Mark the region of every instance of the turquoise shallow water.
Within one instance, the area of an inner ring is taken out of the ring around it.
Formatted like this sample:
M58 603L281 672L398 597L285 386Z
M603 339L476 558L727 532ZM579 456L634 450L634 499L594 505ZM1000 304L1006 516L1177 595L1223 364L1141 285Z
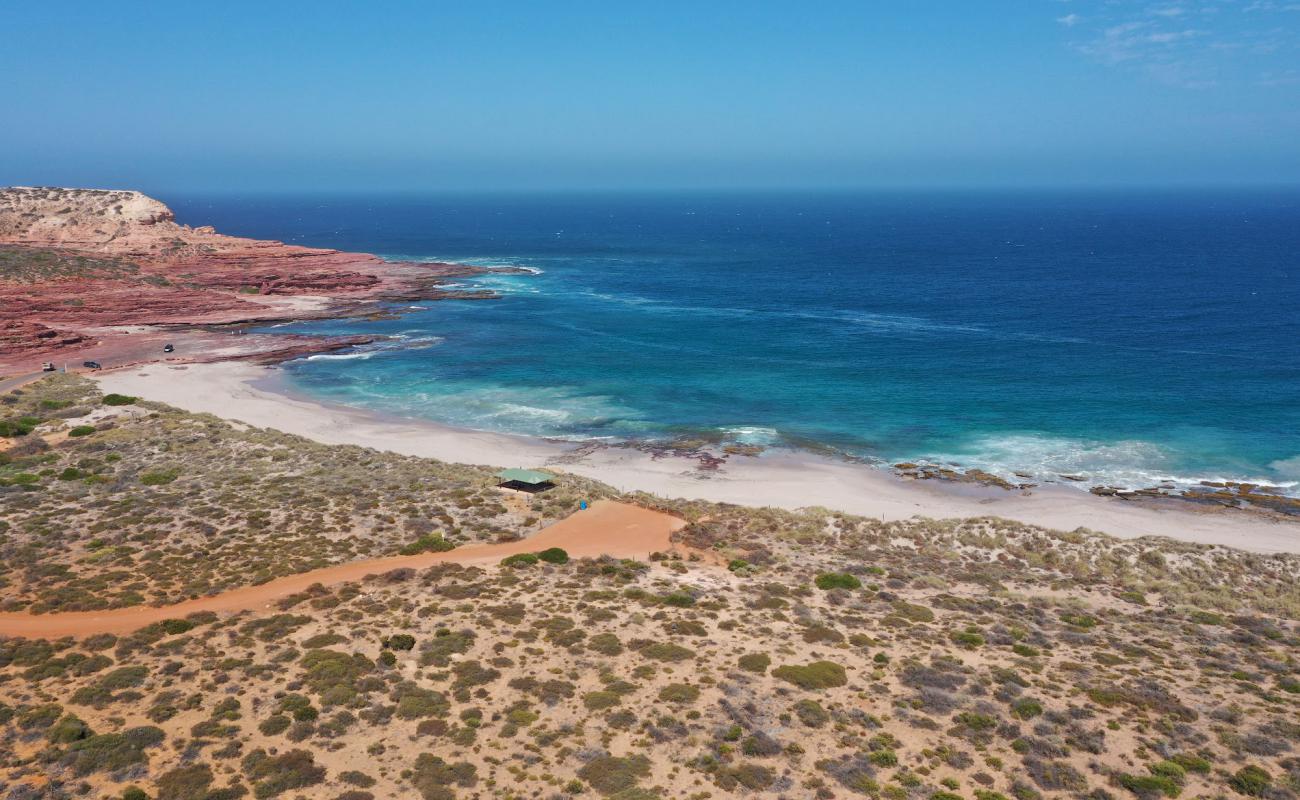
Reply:
M465 280L501 292L499 301L419 303L394 320L318 322L291 326L296 332L384 334L395 340L378 347L296 361L286 371L298 389L322 398L474 428L577 438L669 438L686 435L768 445L825 446L870 459L951 461L1007 474L1084 473L1100 484L1149 485L1157 480L1246 479L1296 488L1300 475L1300 194L1204 192L1191 194L717 195L185 198L173 204L183 220L245 235L408 258L528 266L538 274Z

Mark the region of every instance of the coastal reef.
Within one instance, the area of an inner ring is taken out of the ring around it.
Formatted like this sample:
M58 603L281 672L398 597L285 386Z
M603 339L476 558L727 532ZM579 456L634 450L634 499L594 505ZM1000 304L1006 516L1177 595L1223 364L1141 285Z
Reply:
M675 551L638 559L576 558L549 550L486 564L441 563L303 591L256 610L169 617L132 633L0 640L0 799L116 798L135 800L454 798L871 798L875 800L1153 800L1194 797L1295 800L1300 788L1300 559L1152 539L1122 541L1084 530L1059 532L996 518L884 522L816 509L794 512L628 495L562 473L552 491L523 496L497 490L489 470L308 441L99 391L79 378L55 375L9 395L0 409L0 596L18 613L160 604L368 555L461 547L531 534L595 496L644 505L682 518Z

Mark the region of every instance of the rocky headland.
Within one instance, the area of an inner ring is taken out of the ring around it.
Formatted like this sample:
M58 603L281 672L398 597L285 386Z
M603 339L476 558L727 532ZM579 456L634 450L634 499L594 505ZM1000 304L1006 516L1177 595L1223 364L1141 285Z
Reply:
M0 189L0 373L39 368L42 360L79 361L83 356L126 364L158 349L144 344L151 333L160 333L170 341L198 327L374 313L382 301L448 298L487 299L491 293L454 291L444 287L448 279L480 274L488 270L459 264L386 261L374 255L292 245L219 234L210 226L194 227L178 223L168 206L137 191L15 187ZM274 351L337 348L340 341L315 337L309 342L266 342L263 337L248 337L238 347L222 346L223 358ZM210 357L213 348L194 346L175 357L198 360Z

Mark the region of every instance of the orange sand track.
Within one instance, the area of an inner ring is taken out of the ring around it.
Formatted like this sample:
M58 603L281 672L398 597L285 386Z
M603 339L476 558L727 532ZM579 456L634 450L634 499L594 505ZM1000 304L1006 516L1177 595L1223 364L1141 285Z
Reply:
M38 638L82 637L102 633L124 634L161 620L180 618L199 611L234 612L266 608L279 599L302 591L314 584L328 585L357 580L399 568L424 568L443 561L464 564L494 564L505 556L555 547L564 548L572 558L607 556L641 559L656 551L672 551L671 534L685 525L683 520L664 513L612 501L596 501L587 511L580 511L526 539L505 543L472 545L445 552L382 558L327 567L164 607L133 607L101 611L55 613L40 615L25 613L0 613L0 636Z

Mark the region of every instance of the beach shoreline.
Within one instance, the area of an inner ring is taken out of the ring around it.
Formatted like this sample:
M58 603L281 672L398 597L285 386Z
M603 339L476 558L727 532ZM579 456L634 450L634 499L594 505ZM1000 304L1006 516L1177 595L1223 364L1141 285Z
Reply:
M545 467L599 480L625 492L641 491L657 496L789 509L819 507L891 521L920 517L947 519L994 516L1058 530L1090 529L1121 538L1160 536L1192 543L1226 546L1259 553L1300 553L1300 522L1231 509L1206 508L1174 501L1167 507L1097 496L1069 487L1043 486L1026 491L950 482L909 480L875 467L802 452L771 451L755 456L733 455L711 469L702 469L699 459L623 446L595 446L459 428L316 401L292 390L276 368L235 361L184 365L155 363L95 374L104 392L119 392L261 428L271 428L328 444L354 445L450 462L506 467Z

